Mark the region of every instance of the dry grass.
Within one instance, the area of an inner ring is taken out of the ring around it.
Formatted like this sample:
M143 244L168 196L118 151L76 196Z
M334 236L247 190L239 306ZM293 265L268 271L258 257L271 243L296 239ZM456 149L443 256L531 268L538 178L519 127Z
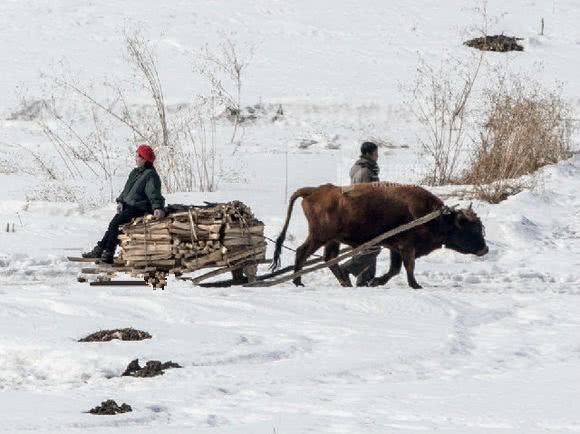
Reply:
M573 126L570 107L562 98L559 91L549 91L538 84L524 78L503 76L496 88L486 91L484 95L486 106L479 142L475 148L470 164L465 173L463 181L473 185L476 197L494 203L500 202L509 196L532 186L534 177L529 176L545 165L556 163L571 156Z

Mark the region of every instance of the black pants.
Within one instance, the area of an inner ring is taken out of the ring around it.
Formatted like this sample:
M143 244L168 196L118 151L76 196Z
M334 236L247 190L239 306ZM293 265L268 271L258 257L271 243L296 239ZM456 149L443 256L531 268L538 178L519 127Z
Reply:
M367 253L354 256L340 267L348 273L356 276L356 286L364 286L368 285L369 281L375 277L377 258L380 252L380 249L376 249L378 250Z
M123 211L115 215L109 224L108 228L102 239L98 244L103 249L114 253L118 244L119 226L129 222L135 217L144 215L148 212L125 205Z

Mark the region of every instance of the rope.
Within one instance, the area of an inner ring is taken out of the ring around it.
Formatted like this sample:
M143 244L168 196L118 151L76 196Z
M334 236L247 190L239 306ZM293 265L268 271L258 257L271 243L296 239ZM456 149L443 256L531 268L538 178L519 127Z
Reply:
M297 252L296 249L290 248L283 244L282 247L283 248L289 251ZM263 234L263 238L269 241L274 244L276 244L276 241L264 235ZM310 256L313 256L321 258L322 256L323 255L314 254Z
M198 240L197 234L196 234L194 221L193 214L191 208L189 208L188 211L191 232L192 250L194 242ZM196 214L196 219L194 220L197 220L197 216Z

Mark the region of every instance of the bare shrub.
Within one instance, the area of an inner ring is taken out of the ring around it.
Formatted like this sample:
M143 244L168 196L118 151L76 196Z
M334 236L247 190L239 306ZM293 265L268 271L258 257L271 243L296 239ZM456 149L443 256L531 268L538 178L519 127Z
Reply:
M556 163L571 156L574 127L571 114L571 108L562 98L561 89L549 90L527 77L503 74L499 76L497 85L483 91L485 106L479 141L476 145L471 161L464 175L464 181L473 185L478 198L496 203L530 186L534 177L526 177L546 165Z
M188 128L186 133L190 144L193 155L193 161L196 166L193 172L194 177L193 182L199 191L213 191L217 190L216 165L217 160L216 141L216 126L214 117L205 118L199 114L195 120L196 130Z
M138 30L132 34L127 34L125 39L127 51L132 64L142 76L147 90L154 103L158 123L157 128L152 128L152 132L156 132L158 135L150 140L159 146L170 147L169 129L167 123L167 113L165 100L162 86L157 67L157 60L146 41Z
M108 128L104 125L95 108L91 106L89 114L92 127L89 133L85 133L77 124L75 120L61 114L55 104L52 102L46 105L46 112L50 117L42 116L35 121L45 136L53 146L65 168L67 176L73 179L86 179L86 174L90 174L100 181L107 189L107 201L114 200L112 156L113 151L112 144L108 139ZM50 173L44 169L42 170L48 174L50 179L56 180L65 177L59 171L53 169ZM41 160L32 153L37 163L42 167Z
M137 81L148 94L153 102L153 111L143 106L139 111L127 104L127 98L119 87L115 89L123 108L123 118L134 127L132 132L139 131L135 139L144 136L147 142L153 146L158 155L157 166L163 185L168 192L187 191L193 190L191 156L184 148L184 144L181 140L181 131L178 127L178 123L169 124L168 113L161 81L157 67L157 60L145 38L138 31L126 35L126 46L130 62L141 79Z
M444 62L439 68L435 69L423 62L419 65L417 77L412 94L411 108L423 130L423 135L418 138L424 155L429 159L426 176L424 182L429 185L442 185L450 183L456 177L461 154L465 147L470 113L469 100L483 61L483 54L466 61L451 59Z
M31 190L26 193L26 202L36 201L59 202L68 202L77 203L84 206L88 204L84 199L85 194L79 187L72 187L59 180L45 181L43 184Z
M63 164L67 177L80 178L87 172L110 182L111 199L113 192L110 161L112 141L104 124L112 128L117 124L127 129L132 143L147 142L154 148L158 156L156 165L165 189L168 193L180 191L213 191L217 189L219 173L216 148L219 141L216 132L217 112L229 108L240 114L243 79L242 75L249 62L249 56L242 58L234 41L227 39L214 52L206 46L198 58L197 70L209 83L209 94L197 96L191 105L182 105L170 111L165 99L162 82L157 67L157 59L148 42L139 31L125 34L127 59L134 72L130 85L147 94L152 103L138 106L130 103L130 93L120 80L103 82L106 91L99 94L89 86L79 84L67 77L51 77L53 86L74 95L82 101L84 116L92 120L93 124L89 135L83 135L76 126L79 119L62 113L53 104L49 112L51 119L44 118L38 121L43 132L52 144ZM239 135L240 115L235 115L229 142L234 143ZM58 174L53 173L53 179L58 178Z
M101 100L91 94L88 89L63 78L53 78L56 85L73 92L87 104L93 123L93 127L90 135L100 151L100 158L96 158L108 181L110 177L110 168L105 165L110 155L110 142L104 138L104 129L100 120L100 114L128 129L133 143L146 142L152 145L159 157L157 165L166 190L170 192L191 190L191 184L187 182L189 174L183 171L185 161L177 143L174 139L175 132L169 124L168 113L161 81L157 67L157 59L146 40L139 31L125 34L125 43L128 61L135 74L132 84L149 95L153 104L149 106L136 106L129 103L128 91L118 82L104 82L110 94ZM83 160L83 155L70 146L71 139L44 126L43 130L57 149L71 175L76 175L69 168L74 166L69 156ZM72 121L54 113L56 117L80 144L80 150L88 148L72 126Z
M41 175L50 181L55 181L60 178L58 170L45 158L43 158L38 153L31 150L23 146L19 145L22 150L30 154L32 157L37 170L31 170L28 174L32 175L37 174L39 169ZM27 169L23 168L23 172L27 173Z
M196 63L196 70L204 77L208 80L211 90L211 96L214 100L219 101L225 106L225 111L226 115L231 121L233 125L230 140L232 144L236 142L239 127L243 120L242 115L242 107L241 103L242 95L243 77L253 55L253 48L250 47L244 55L240 48L233 39L225 37L219 45L217 49L211 50L207 44L201 52L201 62Z

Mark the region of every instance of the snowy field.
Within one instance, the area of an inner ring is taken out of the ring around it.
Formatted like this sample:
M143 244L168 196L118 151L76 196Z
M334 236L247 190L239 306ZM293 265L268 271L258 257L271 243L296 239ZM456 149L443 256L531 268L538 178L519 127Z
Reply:
M479 259L441 250L417 261L416 278L425 289L411 290L401 275L382 288L341 288L327 270L304 276L305 287L203 289L172 280L164 292L147 288L95 287L75 282L79 267L65 258L93 246L115 210L114 204L95 206L29 198L47 181L34 171L29 148L51 159L51 147L33 122L9 119L24 88L29 95L41 94L38 73L64 60L84 80L127 71L122 54L123 28L139 25L155 41L170 103L185 102L196 89L187 59L191 52L225 32L255 48L246 83L245 103L282 103L288 112L285 122L247 127L238 152L222 147L222 164L236 168L236 177L222 181L215 193L178 193L167 196L169 204L242 199L265 222L267 235L275 238L285 219L287 190L330 182L344 184L361 140L376 136L395 145L380 151L382 179L417 183L422 166L414 125L398 89L415 72L418 56L437 62L448 54L469 55L462 43L479 20L469 2L299 1L197 2L109 1L7 1L0 2L0 31L7 58L0 79L0 331L0 432L75 433L398 433L580 433L580 155L541 170L539 188L518 194L495 206L475 201L473 205L485 225L490 253ZM540 61L544 65L536 79L551 85L556 78L565 84L564 97L579 111L580 4L573 0L493 2L488 3L492 32L521 35L526 51L508 55L512 68L527 71ZM76 341L97 330L133 327L149 332L153 339L137 342L80 343ZM184 367L154 378L119 377L134 358L177 362ZM108 398L131 404L133 412L115 416L94 416L85 412ZM295 248L306 237L306 223L298 206L294 212L287 245ZM116 188L131 168L131 154L119 153ZM445 197L448 204L468 205L448 186L431 190ZM90 198L97 190L90 180L78 187ZM379 273L389 268L385 252L379 258ZM298 146L303 139L317 139L307 150ZM546 19L545 36L538 36L540 18ZM294 255L284 251L284 265L292 263ZM3 231L12 222L16 232ZM506 58L491 57L491 64Z

